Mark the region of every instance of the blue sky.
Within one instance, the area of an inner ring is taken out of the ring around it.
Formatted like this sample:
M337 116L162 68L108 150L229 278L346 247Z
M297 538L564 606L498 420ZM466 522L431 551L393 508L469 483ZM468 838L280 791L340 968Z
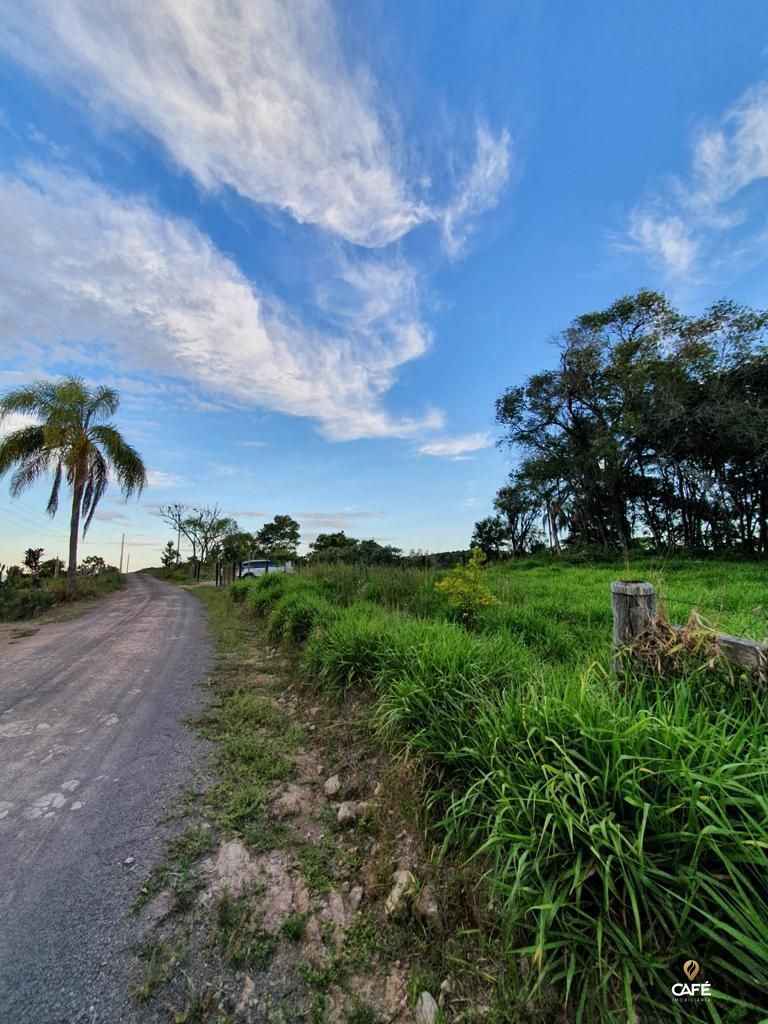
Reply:
M161 501L219 502L248 530L281 512L298 517L305 543L329 528L425 551L463 547L513 463L494 447L493 401L503 389L553 362L552 336L573 318L642 286L660 288L691 312L724 295L763 307L768 216L768 7L761 2L523 3L506 2L330 3L319 0L157 0L150 5L111 0L28 0L0 9L0 388L71 371L121 389L120 425L150 466L150 488L125 507L114 489L104 501L84 551L115 560L124 531L134 567L153 563L169 535L152 510ZM12 503L4 481L0 491L0 561L18 562L27 545L64 553L67 520L47 521L40 489Z

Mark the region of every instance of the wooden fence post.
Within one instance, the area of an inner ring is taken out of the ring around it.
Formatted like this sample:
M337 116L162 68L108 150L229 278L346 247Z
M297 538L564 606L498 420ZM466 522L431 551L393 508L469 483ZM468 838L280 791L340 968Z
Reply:
M615 672L623 671L623 661L619 652L628 645L656 619L656 597L653 585L638 581L614 581L611 585L613 616L613 641L614 655L612 667Z

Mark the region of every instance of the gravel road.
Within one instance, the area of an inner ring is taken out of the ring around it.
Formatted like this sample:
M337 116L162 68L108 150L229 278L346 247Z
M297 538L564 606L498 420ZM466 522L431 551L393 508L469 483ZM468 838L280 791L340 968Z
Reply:
M120 1024L145 1020L127 995L126 974L137 926L129 917L129 907L146 873L159 859L167 827L160 822L178 807L179 785L190 784L205 758L204 747L183 723L203 702L201 683L210 661L203 610L192 595L144 575L132 575L126 589L99 601L81 618L44 625L21 623L15 639L0 649L0 1020L5 1024Z

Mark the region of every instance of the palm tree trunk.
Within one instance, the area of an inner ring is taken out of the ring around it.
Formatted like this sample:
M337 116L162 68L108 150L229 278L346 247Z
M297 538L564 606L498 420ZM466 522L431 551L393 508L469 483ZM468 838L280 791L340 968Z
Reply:
M85 482L79 473L76 476L73 488L72 510L70 523L69 556L67 571L66 594L66 599L72 599L75 593L76 585L78 538L83 494Z

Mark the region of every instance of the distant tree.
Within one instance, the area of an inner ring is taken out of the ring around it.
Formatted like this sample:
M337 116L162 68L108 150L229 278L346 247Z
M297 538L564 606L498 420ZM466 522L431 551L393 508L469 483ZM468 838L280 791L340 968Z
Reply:
M507 543L508 534L505 522L499 515L487 517L475 523L474 531L472 535L470 546L479 548L489 560L498 559Z
M300 537L300 524L289 515L278 515L270 522L265 524L256 535L257 543L260 551L272 558L281 557L286 560L296 556Z
M178 562L178 552L174 545L173 540L169 540L166 545L161 555L161 563L164 568L169 568Z
M177 553L177 564L180 559L181 536L184 536L193 546L193 559L196 555L195 540L193 533L187 527L187 520L193 511L191 507L183 503L176 502L171 504L160 505L156 511L162 519L176 531L177 537L176 549Z
M368 565L391 565L399 561L402 556L402 550L391 545L381 545L373 539L358 541L356 554L358 561Z
M506 539L512 553L519 556L525 553L534 536L537 522L541 514L541 507L535 494L530 491L527 482L523 482L513 473L510 477L510 483L499 490L494 500L494 507L503 517Z
M41 562L39 576L45 579L52 578L60 572L64 571L64 566L61 560L57 558L50 558Z
M254 557L258 549L256 537L250 532L238 530L233 530L224 537L221 547L221 557L226 562L239 562Z
M44 549L42 548L30 548L25 550L25 556L23 562L24 566L29 569L34 583L38 583L41 565L41 559Z
M312 560L323 562L334 562L338 561L353 562L357 560L359 542L356 538L347 537L344 531L340 531L333 533L320 533L309 546Z
M0 401L0 420L17 413L34 415L41 420L40 425L24 427L11 432L0 443L0 476L13 469L10 488L12 497L16 497L45 473L53 471L53 483L47 507L48 514L54 516L58 508L61 483L64 478L71 489L70 535L66 591L68 597L73 597L76 583L77 551L81 523L84 536L109 482L110 472L114 472L124 497L140 493L146 483L146 469L138 452L127 443L115 425L105 421L114 415L119 405L118 391L104 386L89 388L79 377L69 377L57 382L42 381L8 392Z
M106 563L103 557L98 555L88 555L82 562L78 568L78 570L82 575L91 576L97 575L106 568Z
M192 508L192 513L183 520L185 535L191 540L193 547L193 559L199 559L203 564L220 554L222 544L226 536L237 531L238 527L234 519L223 514L222 506L215 504Z

